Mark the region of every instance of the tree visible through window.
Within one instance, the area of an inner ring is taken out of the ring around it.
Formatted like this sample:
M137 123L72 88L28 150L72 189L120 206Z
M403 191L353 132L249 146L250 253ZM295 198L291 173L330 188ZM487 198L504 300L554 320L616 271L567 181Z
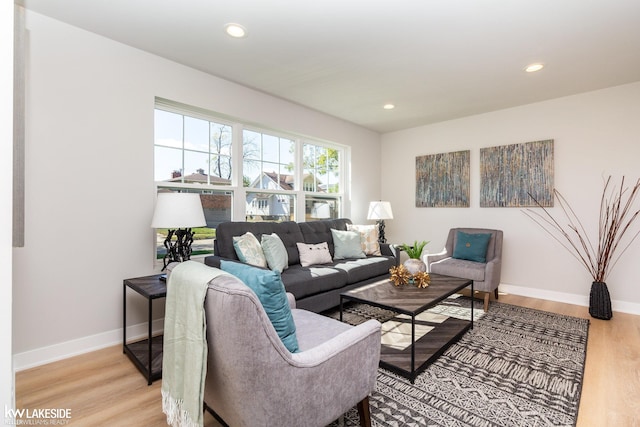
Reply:
M339 150L323 146L305 143L303 147L303 164L305 175L309 175L315 178L309 182L305 181L305 191L310 191L332 193L340 193L340 163Z

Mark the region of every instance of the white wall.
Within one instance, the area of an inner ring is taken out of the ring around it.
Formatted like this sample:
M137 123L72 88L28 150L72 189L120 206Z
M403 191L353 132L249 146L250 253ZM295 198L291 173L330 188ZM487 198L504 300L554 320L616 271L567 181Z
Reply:
M12 328L12 217L13 195L13 87L13 58L14 6L13 2L0 2L0 65L0 127L0 300L0 338L2 342L0 349L0 409L4 411L5 405L9 408L14 408L14 398L13 394L14 378L12 363L12 348L11 344Z
M583 304L587 304L591 278L585 269L565 250L517 208L479 208L479 148L550 139L554 139L555 186L569 201L582 220L591 237L597 239L597 221L604 176L613 175L617 184L624 174L630 182L640 178L640 82L490 113L382 135L382 155L383 163L382 197L391 201L395 218L386 222L388 235L394 243L422 239L432 241L426 248L431 252L437 252L443 247L449 227L458 226L499 228L505 231L502 276L503 288L520 293ZM415 208L415 158L420 155L471 149L471 208ZM640 239L625 254L607 280L614 304L614 309L640 313L640 295L637 282L640 275ZM557 204L550 212L560 214Z
M379 135L346 122L225 81L34 13L27 12L27 41L26 204L26 247L14 250L14 351L17 369L117 342L121 339L122 315L122 279L153 273L154 237L150 224L155 198L153 175L153 119L154 97L158 96L272 127L349 145L352 151L353 187L359 190L353 194L351 216L355 220L365 220L368 201L379 198L379 170L368 165L380 165ZM142 322L147 314L143 298L128 298L141 313L127 322Z

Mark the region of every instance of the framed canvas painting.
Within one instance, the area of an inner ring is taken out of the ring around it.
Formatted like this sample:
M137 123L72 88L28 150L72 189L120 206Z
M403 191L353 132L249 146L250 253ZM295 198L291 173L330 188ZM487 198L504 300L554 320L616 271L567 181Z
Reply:
M480 148L480 207L526 207L535 206L532 196L536 198L543 207L552 207L554 202L553 191L554 185L553 181L554 173L553 140L546 140L484 148Z
M469 207L470 189L470 150L421 156L416 157L416 207Z

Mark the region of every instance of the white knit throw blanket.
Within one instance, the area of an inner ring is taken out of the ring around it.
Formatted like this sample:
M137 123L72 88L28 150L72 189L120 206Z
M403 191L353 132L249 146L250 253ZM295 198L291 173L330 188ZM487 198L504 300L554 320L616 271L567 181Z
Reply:
M165 310L162 379L162 405L168 424L174 427L195 427L203 425L203 402L207 360L206 323L204 308L204 300L209 282L214 278L225 273L218 269L193 261L186 261L173 268L168 280Z

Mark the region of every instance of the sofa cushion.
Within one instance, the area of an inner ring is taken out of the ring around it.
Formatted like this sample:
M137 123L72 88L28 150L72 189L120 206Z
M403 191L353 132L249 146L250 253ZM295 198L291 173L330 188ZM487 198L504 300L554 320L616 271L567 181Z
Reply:
M297 333L300 351L308 350L322 344L331 339L353 328L353 326L326 316L322 316L306 310L294 309L292 311Z
M458 230L456 237L456 242L453 251L453 258L472 261L482 263L486 263L487 247L492 234L488 233L466 233Z
M261 244L269 269L281 272L288 268L288 255L285 247L281 239L275 232L271 234L263 234L261 238Z
M256 294L275 329L287 349L292 353L298 351L298 344L296 336L296 330L293 318L282 280L279 272L260 269L247 265L231 261L221 260L221 269L237 277L251 289Z
M392 257L381 256L379 257L368 257L361 259L355 259L336 262L333 267L346 273L347 277L347 284L352 284L374 277L388 273L390 268L395 266L395 259Z
M334 259L341 260L339 259L361 258L365 258L366 256L362 249L361 242L360 233L355 231L347 231L331 229L335 252L334 253Z
M446 258L444 259L430 264L430 272L434 273L463 278L480 282L485 280L485 266L487 264L453 258Z
M347 274L343 271L333 268L329 265L325 266L303 267L300 264L292 265L282 273L282 280L285 286L286 291L292 293L297 300L313 295L335 289L341 288L347 284Z
M233 237L233 245L239 260L245 263L260 267L266 267L267 263L260 243L256 237L251 232L247 232L242 235Z
M307 267L313 265L332 263L331 255L329 251L327 242L323 242L317 244L297 243L300 260L300 265L303 267Z

